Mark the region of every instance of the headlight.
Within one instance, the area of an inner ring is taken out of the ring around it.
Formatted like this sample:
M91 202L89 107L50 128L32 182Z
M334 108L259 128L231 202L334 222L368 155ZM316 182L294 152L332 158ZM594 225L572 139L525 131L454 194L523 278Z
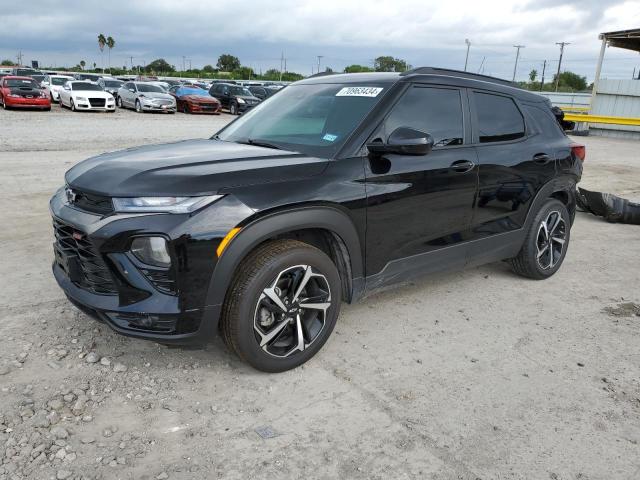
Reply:
M120 212L146 212L151 213L156 212L173 213L177 214L184 213L191 213L219 199L223 195L210 195L212 196L189 197L145 197L125 198L119 197L113 198L113 203L115 211Z
M78 96L74 98L78 101L87 101L87 98L85 97Z
M240 104L244 104L245 103L244 99L240 98L237 98L237 102Z
M142 262L146 264L151 265L168 268L171 264L171 258L168 252L166 239L162 237L137 237L132 242L130 251Z

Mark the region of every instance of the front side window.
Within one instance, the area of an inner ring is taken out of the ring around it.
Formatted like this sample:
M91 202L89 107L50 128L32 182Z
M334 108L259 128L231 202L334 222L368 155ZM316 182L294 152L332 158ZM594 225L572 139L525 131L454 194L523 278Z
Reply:
M52 85L60 86L64 85L68 80L69 82L69 78L59 77L51 77L50 81Z
M379 135L383 141L396 129L400 127L409 127L430 134L433 138L435 147L442 147L458 145L462 145L464 140L463 111L460 91L456 89L414 86L406 92L394 107L383 123L383 128Z
M301 84L288 87L276 96L269 98L219 132L217 138L227 141L245 143L263 141L287 149L325 158L331 158L339 149L383 96L387 87L382 85L318 84Z
M485 93L473 92L477 113L479 137L479 143L486 143L514 140L525 136L525 126L523 117L515 103L511 98L503 96Z

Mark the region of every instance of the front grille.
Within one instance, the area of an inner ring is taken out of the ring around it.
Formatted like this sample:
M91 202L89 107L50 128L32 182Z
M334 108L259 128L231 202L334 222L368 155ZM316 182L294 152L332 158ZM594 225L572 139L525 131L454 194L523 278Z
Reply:
M170 100L166 100L160 99L156 101L157 104L162 105L172 105L173 102Z
M56 241L54 247L56 262L74 284L93 293L105 295L116 295L117 291L108 267L99 252L97 252L86 236L72 227L54 218L53 224Z
M75 208L89 212L104 215L108 215L114 212L113 204L111 198L106 196L91 194L73 189L75 197L70 204Z
M106 99L102 98L89 98L89 102L92 107L104 107L106 103Z

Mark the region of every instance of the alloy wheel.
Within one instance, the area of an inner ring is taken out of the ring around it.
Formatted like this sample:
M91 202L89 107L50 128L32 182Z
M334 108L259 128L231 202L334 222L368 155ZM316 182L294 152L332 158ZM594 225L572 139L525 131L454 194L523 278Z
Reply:
M552 210L547 216L545 220L541 222L536 239L536 246L537 250L536 257L539 267L544 270L551 269L555 267L562 257L566 241L567 231L566 224L560 212L556 210Z
M142 112L142 108L140 102L137 100L136 99L135 108L136 112L140 113Z
M235 115L236 115L236 106L233 102L230 107L230 114Z
M265 352L276 357L285 358L305 350L317 339L327 323L327 311L331 306L331 293L327 278L307 265L296 265L281 271L272 283L262 290L256 305L253 322L256 341Z

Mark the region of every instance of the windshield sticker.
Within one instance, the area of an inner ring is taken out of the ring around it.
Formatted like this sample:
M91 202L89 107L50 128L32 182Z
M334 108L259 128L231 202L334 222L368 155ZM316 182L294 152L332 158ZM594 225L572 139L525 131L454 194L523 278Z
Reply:
M384 89L381 87L343 87L340 91L336 93L336 96L347 96L370 97L376 97Z
M327 133L321 138L326 141L333 142L338 138L338 135Z

